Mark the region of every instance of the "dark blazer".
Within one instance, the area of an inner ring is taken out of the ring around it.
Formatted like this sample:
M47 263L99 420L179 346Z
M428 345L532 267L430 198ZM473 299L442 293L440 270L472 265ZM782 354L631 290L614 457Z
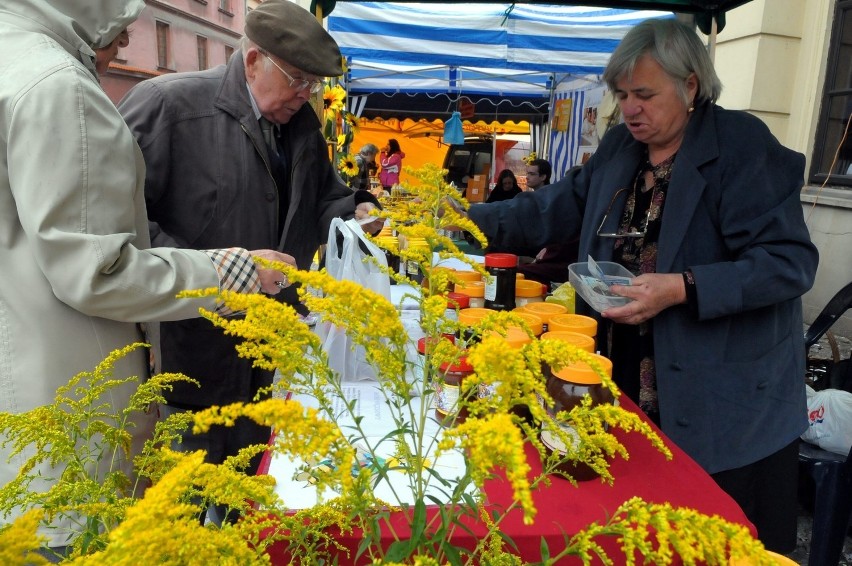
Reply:
M198 72L170 74L144 81L134 87L118 106L143 151L147 170L145 192L153 245L205 249L239 246L248 249L276 249L294 256L300 269L308 269L319 245L325 243L331 219L337 216L352 217L357 202L376 199L367 191L354 192L341 180L330 162L318 119L310 105L304 105L285 128L292 161L287 198L289 205L282 227L279 217L279 189L274 179L266 145L248 93L242 56L238 51L226 66ZM202 388L176 383L174 391L167 393L169 401L178 405L201 406L251 400L258 385L249 381L252 361L238 357L234 348L237 341L203 319L161 323L160 352L163 371L181 372L202 382ZM276 297L293 302L297 301L293 286Z
M656 269L660 273L678 273L691 268L695 277L698 301L697 318L686 305L673 306L655 316L653 326L660 412L663 431L711 473L748 465L774 452L796 439L807 427L805 395L803 332L800 296L812 286L819 257L805 224L799 194L803 181L805 157L780 145L761 121L751 115L706 104L695 109L675 160L662 220ZM612 260L612 240L596 237L598 226L615 191L631 184L644 149L621 124L608 133L588 163L557 183L501 203L473 205L469 216L481 227L495 249L513 250L566 242L580 234L580 262L590 254L597 260ZM603 230L615 231L627 196L617 200Z

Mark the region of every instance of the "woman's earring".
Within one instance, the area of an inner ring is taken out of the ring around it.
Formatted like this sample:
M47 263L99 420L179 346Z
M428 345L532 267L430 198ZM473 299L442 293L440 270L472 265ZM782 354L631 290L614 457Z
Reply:
M690 113L694 112L694 103L690 103L690 105L688 109L688 113Z

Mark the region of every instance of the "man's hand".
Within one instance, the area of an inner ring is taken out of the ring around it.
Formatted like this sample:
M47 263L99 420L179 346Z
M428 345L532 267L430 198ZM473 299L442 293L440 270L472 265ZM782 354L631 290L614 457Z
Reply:
M652 318L664 309L673 305L686 303L687 299L682 274L662 274L650 273L641 275L632 280L631 285L614 285L609 288L614 294L635 299L629 303L623 306L611 308L603 312L601 316L623 324L639 324Z
M291 284L286 275L279 271L261 267L256 264L258 274L261 284L261 291L270 295L275 295ZM254 250L249 252L253 258L261 258L265 260L286 263L297 268L294 256L273 250L264 249L262 250Z
M372 211L378 208L373 203L369 202L362 202L356 206L355 213L355 219L358 220L364 232L374 235L381 230L385 223L385 219L381 218L376 218L372 215Z

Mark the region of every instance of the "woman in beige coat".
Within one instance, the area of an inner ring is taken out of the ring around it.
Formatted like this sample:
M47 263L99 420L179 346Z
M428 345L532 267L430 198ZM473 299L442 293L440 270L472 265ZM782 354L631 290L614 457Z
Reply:
M279 272L255 268L252 254L293 263L291 256L265 250L251 252L238 248L202 251L165 248L150 249L143 192L145 171L143 157L124 121L98 84L93 48L107 46L144 8L143 0L5 0L0 7L0 266L0 412L22 412L53 401L56 388L81 371L92 369L113 350L143 339L136 322L197 317L199 307L214 308L213 300L176 300L179 291L217 286L248 292L260 290L275 294L284 278ZM136 351L117 366L115 378L147 375L147 352ZM0 486L14 478L27 453L8 461L8 451L0 451ZM45 532L52 547L69 543L63 524ZM115 391L111 401L120 407L131 391Z

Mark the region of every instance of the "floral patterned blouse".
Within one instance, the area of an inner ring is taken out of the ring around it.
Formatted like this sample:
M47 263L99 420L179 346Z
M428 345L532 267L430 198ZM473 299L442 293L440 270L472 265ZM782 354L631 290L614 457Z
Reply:
M657 246L660 232L663 209L676 153L657 165L651 165L646 152L645 158L637 171L632 192L628 197L619 227L619 232L636 232L644 234L638 237L625 237L616 239L614 243L614 260L636 275L656 272ZM659 419L653 346L652 319L638 325L625 325L611 324L608 338L610 359L614 362L615 381L628 396L635 400L642 410L658 423ZM649 170L653 176L653 186L646 186L645 177Z

